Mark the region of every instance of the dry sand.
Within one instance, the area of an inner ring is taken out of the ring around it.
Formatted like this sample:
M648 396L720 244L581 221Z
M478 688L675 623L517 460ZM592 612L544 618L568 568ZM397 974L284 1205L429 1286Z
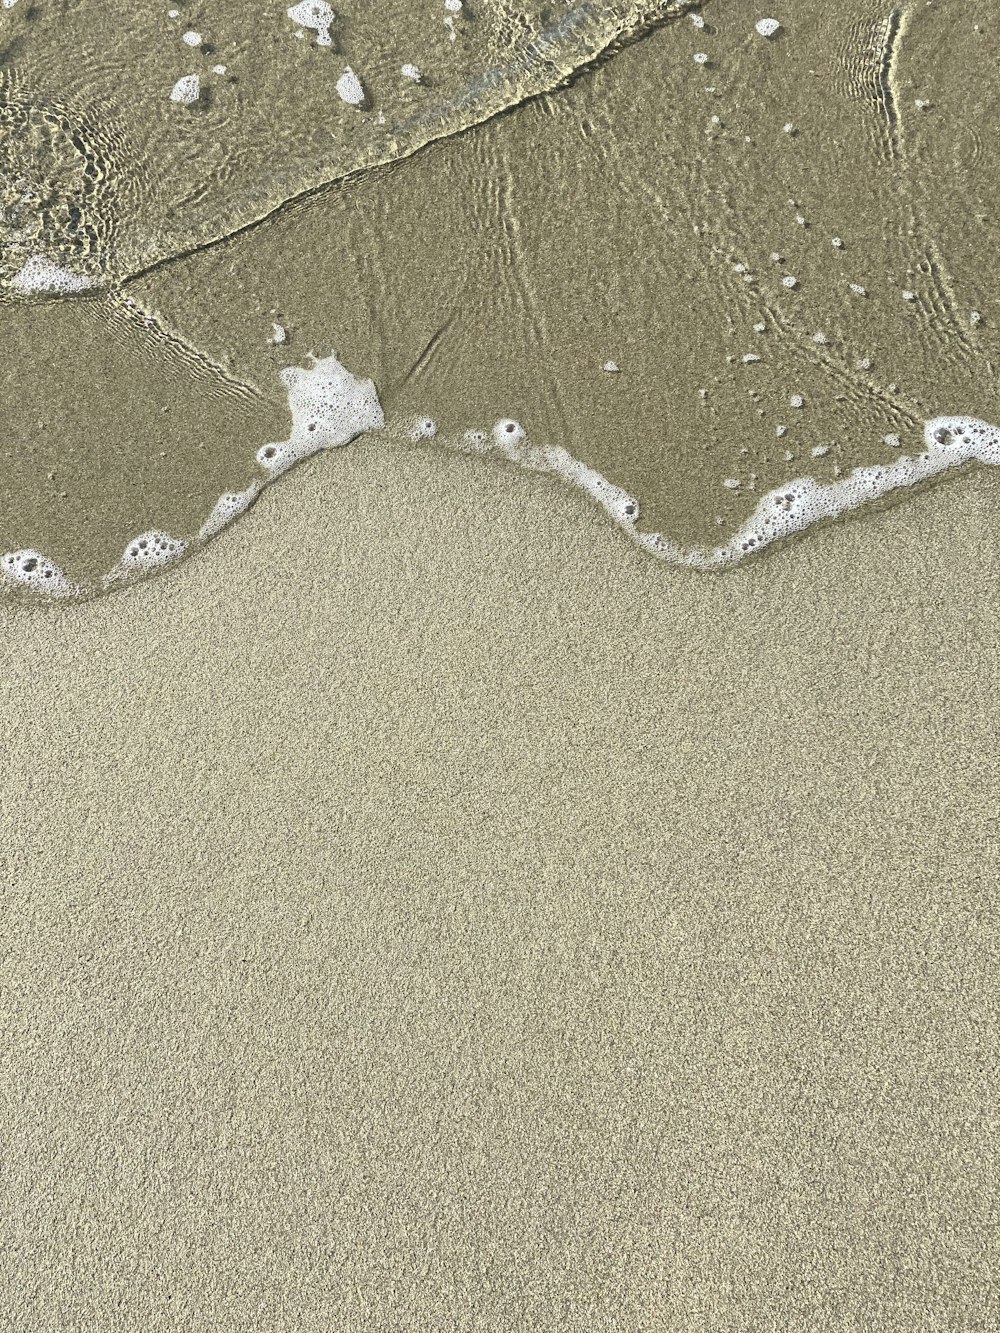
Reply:
M995 1211L988 1143L995 1096L993 1045L997 477L982 472L826 531L722 577L654 567L576 496L544 480L433 452L391 453L381 441L312 462L209 550L166 577L88 605L0 611L4 752L4 1193L0 1327L18 1332L448 1330L939 1333L995 1327Z

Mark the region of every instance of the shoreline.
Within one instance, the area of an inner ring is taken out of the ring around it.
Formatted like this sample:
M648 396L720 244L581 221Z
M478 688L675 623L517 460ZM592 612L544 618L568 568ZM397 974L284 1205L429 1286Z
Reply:
M0 608L8 794L2 811L8 996L4 1053L8 1187L2 1302L39 1326L292 1331L528 1327L587 1333L749 1333L763 1325L933 1333L988 1318L989 1112L997 1090L981 1055L990 1035L994 750L996 474L985 470L707 581L654 565L593 518L582 494L430 454L388 468L374 447L268 491L212 554L121 595L37 614Z

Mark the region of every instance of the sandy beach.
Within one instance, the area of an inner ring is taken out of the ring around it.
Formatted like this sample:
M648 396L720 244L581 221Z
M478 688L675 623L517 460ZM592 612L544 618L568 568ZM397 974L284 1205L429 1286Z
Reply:
M651 564L579 494L511 469L375 441L309 462L210 548L170 575L84 605L0 609L3 732L4 1190L0 1327L10 1330L320 1333L355 1330L948 1333L994 1326L996 1209L988 1154L994 1079L997 476L984 471L819 532L724 575L696 575Z

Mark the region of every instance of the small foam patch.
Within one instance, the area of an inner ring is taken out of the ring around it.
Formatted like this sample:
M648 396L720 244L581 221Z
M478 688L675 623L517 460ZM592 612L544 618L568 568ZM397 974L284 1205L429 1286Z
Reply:
M9 281L9 286L25 295L44 292L53 293L74 293L82 291L93 286L93 279L83 274L75 273L58 265L43 255L37 254L30 257Z
M200 79L198 73L181 77L175 84L170 94L170 100L177 104L190 105L198 101L200 97Z
M438 434L438 423L432 418L419 418L413 422L410 428L409 435L414 442L424 439L432 439Z
M286 10L288 18L301 27L317 32L316 44L320 46L332 46L331 27L335 19L334 10L323 0L304 0Z
M257 462L274 476L280 473L296 461L320 450L346 445L363 433L384 428L385 420L373 381L355 378L333 355L323 359L312 358L313 363L309 368L289 367L279 372L287 389L293 428L288 440L263 446L256 454Z
M162 531L153 529L145 532L130 541L123 554L116 571L125 574L144 572L167 565L181 556L187 547L185 542Z
M260 484L254 480L243 492L229 492L222 494L199 532L200 541L209 540L249 507L260 492Z
M366 95L360 80L352 68L347 66L336 84L336 90L342 101L351 106L362 107L366 101Z
M23 549L5 554L0 561L0 574L7 583L32 589L47 596L62 597L72 595L75 590L61 569L41 553L30 549Z

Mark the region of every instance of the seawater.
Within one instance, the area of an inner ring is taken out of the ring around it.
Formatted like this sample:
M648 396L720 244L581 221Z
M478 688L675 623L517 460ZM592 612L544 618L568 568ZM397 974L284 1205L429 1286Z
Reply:
M387 428L403 448L450 448L555 476L586 491L634 542L669 562L708 570L736 562L782 538L960 468L998 462L996 223L1000 152L985 128L1000 109L992 6L807 0L766 12L761 5L466 3L71 5L38 2L0 12L0 323L3 327L1 574L7 587L68 595L127 583L213 539L294 463Z

